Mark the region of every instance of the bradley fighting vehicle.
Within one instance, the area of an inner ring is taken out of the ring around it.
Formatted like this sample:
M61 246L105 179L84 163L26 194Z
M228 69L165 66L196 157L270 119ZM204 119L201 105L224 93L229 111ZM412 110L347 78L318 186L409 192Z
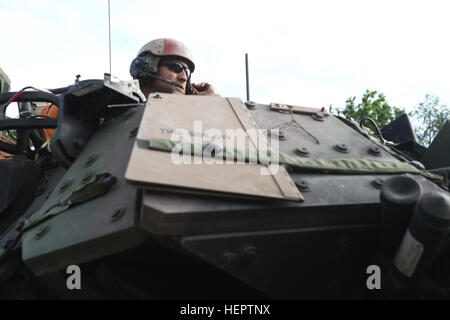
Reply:
M16 144L0 142L0 150L11 155L0 162L0 298L5 299L107 299L111 298L166 299L336 299L450 298L450 202L449 198L450 126L449 120L428 149L418 144L407 116L402 116L381 130L368 130L366 118L360 123L333 116L326 110L274 103L267 105L218 96L155 94L145 97L139 92L137 80L115 82L106 74L103 80L77 80L70 86L47 91L3 92L0 97L3 112L9 102L17 102L20 107L20 119L0 119L1 130L16 133ZM38 112L35 105L44 102L59 106L57 119ZM49 140L41 133L44 128L56 128ZM239 133L245 144L238 143L234 133Z

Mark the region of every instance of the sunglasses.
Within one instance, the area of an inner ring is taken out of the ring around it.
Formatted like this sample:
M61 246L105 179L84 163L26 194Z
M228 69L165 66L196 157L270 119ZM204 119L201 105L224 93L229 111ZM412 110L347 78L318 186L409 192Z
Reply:
M160 64L166 66L170 69L168 70L170 70L176 73L179 73L184 70L186 75L189 80L191 73L190 69L186 67L182 64L176 61L168 61Z

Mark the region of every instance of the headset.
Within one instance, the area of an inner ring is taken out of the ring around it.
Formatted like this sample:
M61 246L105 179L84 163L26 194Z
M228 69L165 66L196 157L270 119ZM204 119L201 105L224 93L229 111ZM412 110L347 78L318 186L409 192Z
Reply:
M135 79L140 79L150 81L148 80L157 79L166 83L177 87L182 88L183 87L179 84L170 80L156 76L158 65L160 60L159 56L152 59L152 56L148 55L142 55L135 58L132 62L130 66L130 75ZM190 77L187 81L186 88L186 95L197 94L196 90L191 86Z

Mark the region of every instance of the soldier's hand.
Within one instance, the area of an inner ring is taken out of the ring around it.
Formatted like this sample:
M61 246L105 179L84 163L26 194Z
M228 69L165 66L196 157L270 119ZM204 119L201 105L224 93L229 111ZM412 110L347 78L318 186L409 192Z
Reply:
M192 83L192 87L196 89L198 93L198 95L218 95L217 91L216 90L211 84L204 82L203 82L199 84Z

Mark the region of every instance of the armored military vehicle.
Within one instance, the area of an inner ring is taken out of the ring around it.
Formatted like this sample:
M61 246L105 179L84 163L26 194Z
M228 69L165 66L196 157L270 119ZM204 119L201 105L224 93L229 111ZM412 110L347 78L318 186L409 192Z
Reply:
M359 123L334 116L326 110L276 103L265 105L228 97L165 94L156 93L144 98L136 81L114 82L107 73L103 79L77 81L67 87L47 91L27 90L0 94L2 111L12 103L19 102L20 119L0 119L0 128L16 134L16 144L0 143L0 149L12 155L0 162L0 298L5 299L136 299L344 299L450 298L450 202L449 198L450 126L449 120L428 149L418 145L406 114L380 130L369 130L366 119ZM44 102L58 107L58 118L53 118L31 109L30 102ZM44 128L56 128L49 140L41 133Z

